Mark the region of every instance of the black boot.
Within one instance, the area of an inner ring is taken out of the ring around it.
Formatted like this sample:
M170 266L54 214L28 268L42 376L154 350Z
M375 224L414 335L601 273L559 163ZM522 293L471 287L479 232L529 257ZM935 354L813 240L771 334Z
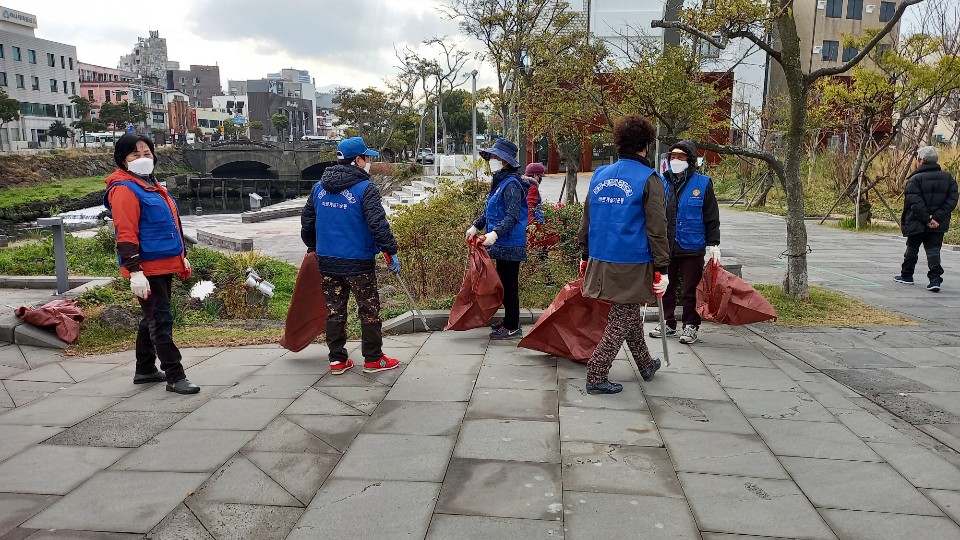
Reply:
M167 383L166 387L166 391L181 394L196 394L200 392L200 387L190 382L188 379L184 378L174 383Z

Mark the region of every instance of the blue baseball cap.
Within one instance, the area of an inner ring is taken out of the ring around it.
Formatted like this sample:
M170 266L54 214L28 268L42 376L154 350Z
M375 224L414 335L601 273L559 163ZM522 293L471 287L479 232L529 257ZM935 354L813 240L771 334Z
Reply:
M364 141L361 137L353 137L342 140L338 145L337 150L337 159L350 159L361 155L373 157L379 156L379 152L369 149L366 145Z

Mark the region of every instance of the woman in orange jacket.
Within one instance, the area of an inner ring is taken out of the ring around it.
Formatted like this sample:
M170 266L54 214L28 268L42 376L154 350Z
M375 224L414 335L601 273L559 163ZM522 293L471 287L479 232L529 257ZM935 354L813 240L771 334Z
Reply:
M182 394L197 394L201 389L187 379L181 360L181 353L173 341L173 315L170 301L173 275L188 279L192 270L185 254L184 244L176 202L153 175L156 157L152 140L143 135L125 134L116 142L114 156L118 169L106 179L107 189L103 204L112 212L117 238L117 250L122 276L130 279L131 290L138 299L143 312L136 341L136 369L133 384L141 384L166 381L166 390ZM159 357L161 371L155 366Z

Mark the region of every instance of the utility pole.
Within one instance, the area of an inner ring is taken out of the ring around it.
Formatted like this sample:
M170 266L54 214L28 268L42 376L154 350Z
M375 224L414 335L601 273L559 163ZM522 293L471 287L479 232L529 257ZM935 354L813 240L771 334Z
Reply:
M472 164L475 174L475 181L477 178L477 162L478 158L477 137L477 111L476 88L476 79L478 72L477 70L473 70L469 73L472 77L472 160Z

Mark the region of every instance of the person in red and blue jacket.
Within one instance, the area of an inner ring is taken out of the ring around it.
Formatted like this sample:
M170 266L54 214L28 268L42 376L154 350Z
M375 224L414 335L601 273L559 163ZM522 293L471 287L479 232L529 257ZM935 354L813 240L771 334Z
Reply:
M196 394L201 388L186 379L181 353L173 341L173 319L171 303L172 280L175 275L185 279L190 278L191 268L186 256L177 204L164 186L160 185L153 174L156 158L153 141L144 135L126 134L116 141L114 156L118 169L105 180L107 187L103 205L111 212L116 232L117 250L122 276L130 279L131 289L141 305L143 316L140 322L136 342L136 363L134 384L140 384L167 381L166 390L182 394ZM159 357L160 371L155 365Z
M519 318L519 271L521 262L527 260L526 235L528 216L527 187L521 176L517 159L517 145L502 137L491 147L480 151L481 157L487 161L493 174L490 190L483 213L466 232L466 238L469 243L476 237L478 242L487 247L490 257L496 261L497 272L504 287L504 306L505 316L502 322L496 324L489 337L495 340L514 339L523 336ZM478 236L480 229L486 230L486 234Z

